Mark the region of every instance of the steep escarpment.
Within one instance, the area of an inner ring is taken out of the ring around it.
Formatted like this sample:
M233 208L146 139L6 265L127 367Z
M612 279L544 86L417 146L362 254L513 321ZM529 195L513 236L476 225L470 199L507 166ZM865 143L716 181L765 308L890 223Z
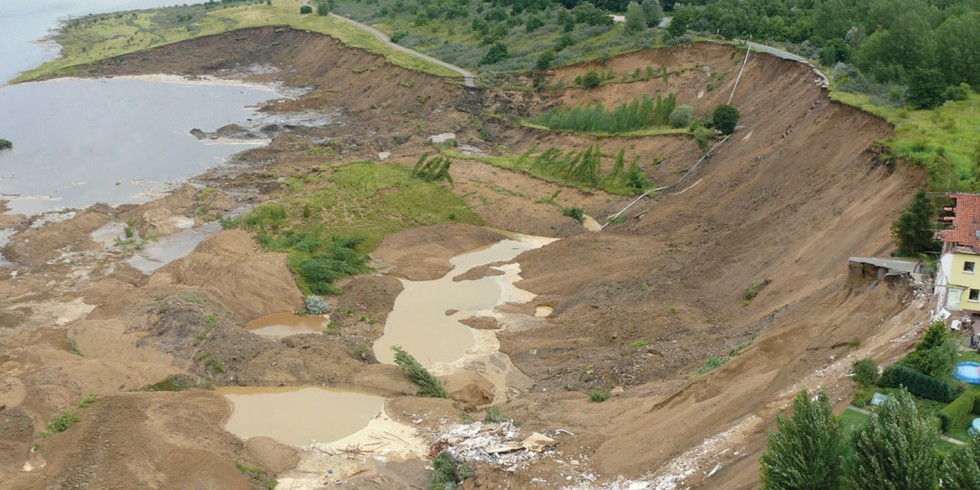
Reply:
M847 258L890 251L890 224L923 181L922 171L903 165L884 164L867 148L890 133L890 126L875 117L829 101L807 66L758 55L750 59L732 102L743 112L739 130L680 184L628 210L626 223L609 227L601 234L569 238L522 256L523 286L553 301L552 325L535 331L507 334L504 348L538 383L543 399L555 399L543 391L625 386L618 414L581 400L556 402L568 406L554 413L580 411L608 414L610 418L593 417L598 447L592 459L604 474L640 474L662 465L704 440L750 419L749 426L740 428L741 447L717 462L747 461L735 481L731 473L724 477L726 484L755 482L756 460L775 411L808 375L851 353L854 346L877 332L874 328L905 309L903 292L884 289L858 294L846 286ZM701 377L694 374L710 356L726 359L737 352L729 363ZM565 258L559 271L552 260L553 255ZM539 405L529 404L529 416ZM609 102L610 93L597 95Z
M269 26L192 40L79 67L79 74L97 76L164 73L224 77L306 90L263 108L266 112L340 111L344 124L292 128L199 180L250 206L295 198L303 184L318 185L347 163L383 159L410 168L422 154L448 150L428 142L432 134L453 132L470 153L504 157L553 146L576 151L597 143L606 155L623 150L662 190L638 202L600 233L588 233L561 208L578 206L602 222L633 198L560 185L518 171L454 155L452 191L494 228L563 238L519 257L523 288L538 295L530 305L503 308L528 318L516 328L498 333L502 350L534 383L513 388L503 410L526 431L555 431L558 447L572 464L545 459L513 475L481 466L475 483L489 487L524 486L536 478L564 482L568 473L597 475L596 485L615 479L685 473L688 484L747 488L757 482L757 460L774 415L800 387L826 387L839 397L848 387L836 383L852 356L885 346L917 318L901 285L856 288L847 282L847 257L888 252L891 223L924 177L918 169L883 163L869 148L892 129L879 119L830 101L809 66L752 54L735 89L744 54L727 45L702 44L633 53L599 63L560 68L547 76L552 85L598 68L622 74L666 70L667 76L617 81L590 90L569 87L536 93L470 89L387 64L381 57L346 48L327 36ZM349 279L328 332L274 340L247 333L242 325L257 316L302 308L285 255L264 250L248 231L224 231L204 241L194 252L146 276L125 264L126 254L97 243L90 234L108 222L138 218L142 228L160 230L172 214L196 219L203 192L187 186L164 202L120 209L95 208L63 223L16 235L7 249L20 274L3 275L0 291L12 307L1 325L6 417L0 424L0 475L18 485L113 486L122 480L149 485L187 486L185 467L209 469L214 486L233 487L249 484L233 463L256 464L244 445L219 427L230 409L217 394L202 389L176 393L129 392L175 376L192 386L309 384L353 387L393 397L414 392L394 366L376 364L370 352L402 287L397 277L438 278L451 255L498 240L499 232L456 224L411 228L387 238L377 254L378 275ZM531 129L498 114L527 117L560 104L602 102L608 107L644 95L672 93L702 116L730 98L743 114L737 132L697 166L703 151L690 135L605 137ZM28 451L49 420L91 392L100 397L73 430L42 441L40 453ZM360 202L328 215L334 219L368 216ZM451 415L473 404L460 399L430 404ZM614 391L603 404L587 401L592 390ZM712 356L726 363L701 375L695 374ZM554 308L546 318L533 318L534 305ZM720 462L723 473L705 481L703 474ZM403 400L407 420L416 420L412 402Z

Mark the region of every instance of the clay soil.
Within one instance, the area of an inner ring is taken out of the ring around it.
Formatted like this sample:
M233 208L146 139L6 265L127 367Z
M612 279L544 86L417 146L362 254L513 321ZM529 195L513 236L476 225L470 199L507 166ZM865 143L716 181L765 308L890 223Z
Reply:
M702 44L628 54L605 64L562 68L548 75L554 83L601 67L630 75L637 68L669 66L670 78L536 93L470 89L396 67L321 35L272 27L231 32L112 59L80 70L85 77L143 74L206 75L307 89L303 96L270 103L265 111L342 110L346 125L295 129L196 180L221 190L206 200L190 185L145 206L92 207L65 221L30 230L31 218L4 221L19 231L3 251L12 264L0 276L0 479L4 488L247 488L268 475L243 474L234 463L288 471L297 456L282 447L251 450L221 427L231 407L207 386L324 384L395 396L415 393L395 367L377 364L369 352L402 285L396 277L435 278L447 271L449 256L499 240L497 231L459 225L409 230L388 238L373 255L383 273L350 279L337 301L336 330L275 340L251 335L241 326L260 315L301 309L303 301L282 255L265 251L243 230L226 230L206 240L194 252L147 277L124 263L127 255L89 237L108 222L136 219L144 229L166 235L168 217L224 213L242 203L266 202L285 191L276 178L313 172L329 162L377 160L380 151L407 167L431 147L427 136L447 132L489 154L519 153L536 146L581 149L596 142L610 155L624 148L660 186L676 184L628 209L624 221L592 234L547 200L560 190L559 204L579 207L602 222L633 199L559 186L516 172L468 160L453 164L454 190L494 229L563 238L519 257L523 288L538 295L531 304L509 309L530 319L521 327L498 332L502 350L532 383L499 405L526 433L562 430L554 454L514 474L482 464L467 487L524 488L532 484L593 486L639 478L707 488L750 488L758 484L758 459L775 417L801 388L829 390L835 402L849 399L848 366L865 355L887 360L907 348L926 313L921 299L904 283L882 283L847 264L850 256L885 254L891 250L889 226L925 179L920 169L882 161L872 144L892 131L885 121L831 101L809 67L759 54L751 56L733 99L743 116L734 136L691 172L702 151L687 136L605 138L531 130L485 114L485 109L522 116L562 103L603 102L608 107L643 94L674 92L701 116L728 99L744 55L728 45ZM68 408L82 419L69 431L41 437L49 421ZM438 409L450 415L480 402L469 385ZM432 403L404 396L397 401L404 422ZM712 355L732 359L700 377L695 373ZM176 392L146 391L166 379L189 389ZM614 396L602 403L588 402L592 390L610 390ZM328 157L309 150L327 139L336 151ZM532 319L538 305L555 308L546 319ZM753 283L765 285L750 302L743 293ZM76 408L89 392L99 396L89 408ZM274 66L279 71L248 70L255 65Z

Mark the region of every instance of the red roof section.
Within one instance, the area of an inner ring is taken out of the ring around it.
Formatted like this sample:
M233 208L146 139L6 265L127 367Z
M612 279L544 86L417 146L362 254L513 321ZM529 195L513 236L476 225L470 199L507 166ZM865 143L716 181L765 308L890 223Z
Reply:
M976 235L980 227L980 194L955 193L948 196L954 199L953 214L950 227L937 233L938 237L945 243L980 249L980 238Z

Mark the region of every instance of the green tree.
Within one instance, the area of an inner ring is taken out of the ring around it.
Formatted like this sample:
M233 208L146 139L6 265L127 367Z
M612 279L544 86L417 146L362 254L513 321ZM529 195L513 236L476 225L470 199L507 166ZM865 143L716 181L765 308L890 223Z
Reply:
M872 415L869 421L852 436L853 460L847 471L847 479L851 487L863 489L913 490L937 489L938 477L938 457L936 451L938 431L933 421L920 417L912 396L902 388L882 404L878 411Z
M674 14L667 29L671 37L678 37L686 33L689 21L691 20L692 16L688 8L680 8L680 7L674 10Z
M973 434L968 444L951 452L943 461L939 471L943 484L942 489L959 490L975 490L980 484L980 434Z
M646 14L642 7L635 1L631 1L628 5L626 10L624 28L626 32L635 33L645 30L647 27Z
M582 86L586 88L595 88L599 86L602 81L602 77L598 72L594 70L590 70L586 75L582 77Z
M494 64L507 59L509 55L507 46L497 41L490 49L484 57L480 60L479 65L485 65Z
M650 27L657 27L663 18L663 10L660 4L657 0L643 0L641 6L644 12L647 26Z
M957 347L955 338L949 332L944 321L938 320L931 323L927 328L922 340L917 344L915 350L907 356L902 362L905 366L938 379L951 372L956 362Z
M939 250L940 245L935 236L935 228L933 223L934 207L927 197L925 189L919 189L912 202L892 225L892 233L898 248L896 254L900 256L913 256L926 252Z
M669 115L668 121L671 127L676 128L683 128L689 126L692 120L694 111L693 107L687 104L683 104L676 107Z
M770 433L766 449L761 459L761 470L762 488L776 490L787 489L840 489L842 470L842 457L845 449L839 421L833 415L827 394L822 392L812 401L806 389L798 394L794 402L794 412L791 420L777 415L777 432Z
M721 104L714 111L712 119L712 126L724 134L729 134L733 133L740 118L740 113L737 108L727 104Z
M318 0L316 9L317 15L322 16L326 16L331 12L332 8L331 2L328 0Z
M954 85L965 81L976 90L980 90L980 38L980 11L973 11L960 16L948 18L939 28L937 32L937 60L948 84Z
M878 376L878 367L874 360L869 358L865 358L852 363L852 369L854 372L854 381L863 388L866 388L876 383Z
M313 11L312 7L308 5L304 5L300 7L299 12L301 14L311 14Z
M413 356L398 346L393 346L391 350L395 353L394 360L395 364L418 386L420 395L438 398L447 398L447 394L441 382L418 362Z
M910 104L917 109L929 109L934 108L942 104L945 101L944 94L946 86L942 73L936 69L926 69L918 68L913 70L909 78L907 97Z
M550 67L555 60L557 56L554 51L549 49L542 53L538 58L536 62L536 69L540 70L544 70Z

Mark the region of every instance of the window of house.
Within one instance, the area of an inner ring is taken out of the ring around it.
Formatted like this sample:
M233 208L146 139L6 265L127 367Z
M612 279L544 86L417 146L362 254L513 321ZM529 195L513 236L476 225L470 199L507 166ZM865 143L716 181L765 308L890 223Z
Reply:
M965 273L973 273L975 268L975 263L976 262L968 261L964 263L964 269L963 269Z
M980 302L980 290L975 289L971 289L969 292L969 301L974 302Z

